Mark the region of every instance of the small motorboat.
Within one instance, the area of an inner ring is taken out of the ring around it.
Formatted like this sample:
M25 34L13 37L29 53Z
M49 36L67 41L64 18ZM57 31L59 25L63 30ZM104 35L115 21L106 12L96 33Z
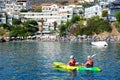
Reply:
M100 47L104 47L108 46L108 43L105 41L94 41L96 42L91 42L92 45Z

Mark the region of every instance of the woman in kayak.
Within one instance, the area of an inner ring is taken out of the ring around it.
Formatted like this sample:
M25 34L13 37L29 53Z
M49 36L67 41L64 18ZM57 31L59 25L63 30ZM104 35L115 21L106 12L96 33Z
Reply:
M73 66L75 66L76 62L76 61L73 55L71 55L70 57L70 61L66 64L68 65Z
M84 65L83 63L82 66L89 67L93 67L94 66L94 62L90 57L90 56L87 57L87 61Z

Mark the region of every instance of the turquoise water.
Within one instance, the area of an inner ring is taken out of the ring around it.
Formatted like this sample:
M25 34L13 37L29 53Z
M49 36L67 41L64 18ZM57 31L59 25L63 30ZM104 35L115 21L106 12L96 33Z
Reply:
M100 48L92 46L90 43L84 42L80 43L82 42L8 42L4 43L0 43L0 80L120 80L120 43L109 43L109 46L105 48ZM75 56L76 59L80 64L85 62L86 57L89 55L97 54L93 57L95 64L95 66L100 67L102 70L102 72L96 72L98 73L92 72L86 72L88 71L80 72L75 72L74 74L71 72L56 70L54 70L53 62L56 61L60 61L66 63L69 59L69 57L71 54Z

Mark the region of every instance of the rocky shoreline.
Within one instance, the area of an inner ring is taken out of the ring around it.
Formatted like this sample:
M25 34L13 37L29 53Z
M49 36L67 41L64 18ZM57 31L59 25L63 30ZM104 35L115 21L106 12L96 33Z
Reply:
M105 37L101 36L103 37L97 36L77 36L79 37L71 36L62 37L56 36L42 36L40 37L28 38L22 39L24 38L20 39L22 38L17 38L10 40L6 40L3 38L0 39L0 42L17 42L21 41L19 42L24 41L28 41L26 42L30 41L28 42L33 41L49 42L78 42L87 41L87 42L91 41L89 42L94 41L101 41L114 42L120 42L120 36L103 36Z

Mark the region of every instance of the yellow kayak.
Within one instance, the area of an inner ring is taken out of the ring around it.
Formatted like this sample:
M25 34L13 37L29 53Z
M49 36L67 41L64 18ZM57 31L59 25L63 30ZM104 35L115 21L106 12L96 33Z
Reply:
M70 66L64 63L60 62L53 62L55 68L60 68L66 70L74 70L74 69L78 70L81 66Z

